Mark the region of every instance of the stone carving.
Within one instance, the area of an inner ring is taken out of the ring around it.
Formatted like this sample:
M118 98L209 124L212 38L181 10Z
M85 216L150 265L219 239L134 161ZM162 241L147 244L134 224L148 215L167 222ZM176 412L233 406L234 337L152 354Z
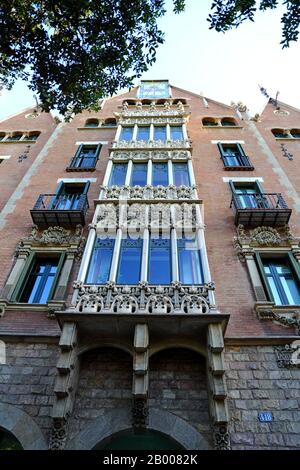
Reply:
M160 150L155 150L153 151L145 149L144 151L126 150L125 151L121 150L115 150L111 152L110 158L114 161L124 160L125 161L131 160L136 161L144 160L145 161L151 160L155 161L159 161L163 160L167 161L168 159L185 161L191 158L191 153L187 150L179 150L181 151L175 150L168 151Z
M67 437L67 421L65 420L53 420L53 426L51 430L50 439L49 450L63 450L65 446Z
M279 368L295 368L300 367L300 361L299 357L300 353L300 346L299 344L295 344L290 344L282 345L278 346L274 346L274 350L276 357L277 363ZM293 357L295 354L297 357L297 361L294 360ZM298 341L297 341L293 343L298 343Z
M22 239L16 249L16 256L18 256L27 250L27 251L36 246L47 245L59 247L68 247L67 251L74 253L76 259L80 259L84 249L85 239L82 235L83 229L81 225L77 225L74 233L59 226L51 226L45 230L39 235L37 226L33 226L31 233L29 236Z
M214 437L215 449L218 450L231 450L230 440L230 436L227 425L222 425L216 424L214 427Z
M210 312L209 298L208 295L209 291L214 289L214 286L206 284L197 286L187 286L177 282L167 286L153 286L144 281L132 286L120 286L111 281L104 285L85 285L81 282L74 282L74 289L77 289L77 297L74 311L81 313L127 313L170 314L175 313L196 314L206 314Z
M293 248L293 253L295 250L295 245L299 247L300 238L296 237L292 234L288 225L287 225L280 231L272 227L264 226L258 227L253 230L246 231L243 225L239 225L237 228L237 235L234 239L234 245L237 253L241 260L245 259L246 255L250 254L254 255L254 248L265 247L284 247Z
M159 148L189 148L190 144L189 140L168 140L164 141L160 140L154 141L141 141L143 140L135 141L127 141L121 140L116 142L115 141L113 148L130 149L139 149L139 148L143 149L148 148L146 149Z
M109 187L105 186L101 186L100 189L104 191L103 198L108 199L156 199L194 199L194 190L197 188L194 186L191 187L187 186L179 186L177 187L173 185L167 186L162 186L160 185L156 186L148 185L146 186L115 186Z
M155 116L178 116L187 114L187 113L182 102L178 101L177 105L172 106L170 102L166 101L163 105L159 105L153 100L150 105L143 105L142 102L138 101L135 106L135 108L129 108L127 102L124 102L122 108L122 113L114 113L121 117L130 117L137 116L141 117L154 115Z
M273 318L279 323L285 326L290 327L296 327L297 329L297 334L300 335L300 311L294 310L296 311L290 312L290 315L281 315L275 311L273 309Z
M148 423L149 409L147 405L147 400L145 399L139 398L135 398L133 401L132 416L132 424L134 428L142 428L146 427Z

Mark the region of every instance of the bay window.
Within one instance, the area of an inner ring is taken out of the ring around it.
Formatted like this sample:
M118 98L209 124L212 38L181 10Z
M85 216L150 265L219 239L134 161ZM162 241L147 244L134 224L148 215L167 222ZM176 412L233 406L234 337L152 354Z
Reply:
M148 277L148 282L151 284L170 284L172 279L171 270L171 247L170 238L165 238L159 237L157 238L151 238L150 243L149 254Z
M138 284L140 279L140 275L142 252L142 248L143 242L141 238L135 239L127 238L122 240L120 254L119 259L119 263L117 277L117 284Z
M111 238L102 238L98 237L96 240L90 262L86 279L86 284L105 284L109 279L111 265L115 240Z
M186 186L190 186L190 180L188 168L188 164L186 163L173 163L173 181L175 186L180 186L182 185Z
M184 284L200 284L204 282L199 248L197 242L195 238L188 238L184 237L182 238L178 238L177 243L178 256L179 272L179 280Z
M125 184L126 175L127 171L127 163L114 163L112 169L111 176L110 174L109 186L121 186Z

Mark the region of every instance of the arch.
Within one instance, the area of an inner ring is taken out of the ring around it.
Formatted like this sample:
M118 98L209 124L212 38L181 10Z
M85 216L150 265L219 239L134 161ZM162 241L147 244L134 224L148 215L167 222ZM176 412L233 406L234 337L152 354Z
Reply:
M300 129L292 129L291 128L290 133L294 139L295 138L300 139Z
M112 117L111 118L107 118L105 119L103 124L101 125L108 127L116 127L117 125L116 119Z
M0 141L1 141L5 138L6 134L5 132L0 132Z
M275 137L276 138L287 138L288 136L288 135L284 129L281 129L277 128L275 129L271 129L271 131Z
M186 342L183 340L179 343L178 340L174 341L170 340L171 341L164 341L160 343L155 344L155 345L150 347L149 356L150 357L162 351L175 348L178 349L184 349L192 351L197 353L206 359L207 355L207 349L205 345L203 344L204 345L199 344L199 342L188 339Z
M230 126L235 126L237 125L236 120L232 117L225 117L221 119L221 125L225 127Z
M23 134L22 132L14 132L5 139L8 141L18 141L22 138Z
M47 450L48 447L42 432L39 427L29 415L22 410L12 405L4 403L0 403L0 427L9 432L19 441L24 450Z
M206 117L202 119L202 122L203 126L208 126L206 127L213 126L218 126L218 120L217 122L216 118L210 117Z
M120 350L132 356L133 356L133 352L132 347L131 345L119 342L120 343L115 343L111 341L102 341L100 342L89 343L80 347L78 352L78 356L82 356L83 354L87 352L95 349L99 349L112 348Z
M66 450L90 450L94 448L102 442L115 434L132 429L132 418L130 410L120 408L106 411L104 415L92 421L87 427L71 440L67 443ZM180 417L162 409L154 409L150 408L149 413L149 423L146 429L156 431L174 440L186 450L208 450L212 448L205 437L192 426Z
M91 119L87 119L85 123L85 127L96 128L94 127L99 127L99 120L95 118L89 118Z
M25 136L23 140L29 140L33 141L37 140L39 136L42 133L39 131L31 131L33 132L29 132L28 135Z

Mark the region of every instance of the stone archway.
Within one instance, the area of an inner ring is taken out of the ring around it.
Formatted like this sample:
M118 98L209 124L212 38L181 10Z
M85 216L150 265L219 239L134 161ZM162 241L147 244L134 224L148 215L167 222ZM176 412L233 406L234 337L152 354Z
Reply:
M90 450L94 448L103 441L114 435L123 431L127 431L132 428L132 417L130 411L126 409L117 409L108 411L102 416L93 421L67 444L66 449L81 450ZM180 417L161 409L152 409L149 410L149 423L146 429L156 431L169 437L175 441L186 450L208 450L212 448L205 437L192 426Z
M22 410L10 404L0 403L0 427L9 432L19 441L24 450L47 450L48 446L40 428L30 416Z

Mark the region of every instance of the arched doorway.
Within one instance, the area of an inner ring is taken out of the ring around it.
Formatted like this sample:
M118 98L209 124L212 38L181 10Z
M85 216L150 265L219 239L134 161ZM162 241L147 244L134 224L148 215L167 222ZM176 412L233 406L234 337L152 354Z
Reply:
M163 450L185 450L182 446L173 439L159 432L147 429L140 431L136 431L130 428L129 430L112 435L107 439L94 447L94 450L156 450L154 451Z
M0 428L0 451L5 450L23 450L23 448L21 444L15 436L10 432L2 428Z

